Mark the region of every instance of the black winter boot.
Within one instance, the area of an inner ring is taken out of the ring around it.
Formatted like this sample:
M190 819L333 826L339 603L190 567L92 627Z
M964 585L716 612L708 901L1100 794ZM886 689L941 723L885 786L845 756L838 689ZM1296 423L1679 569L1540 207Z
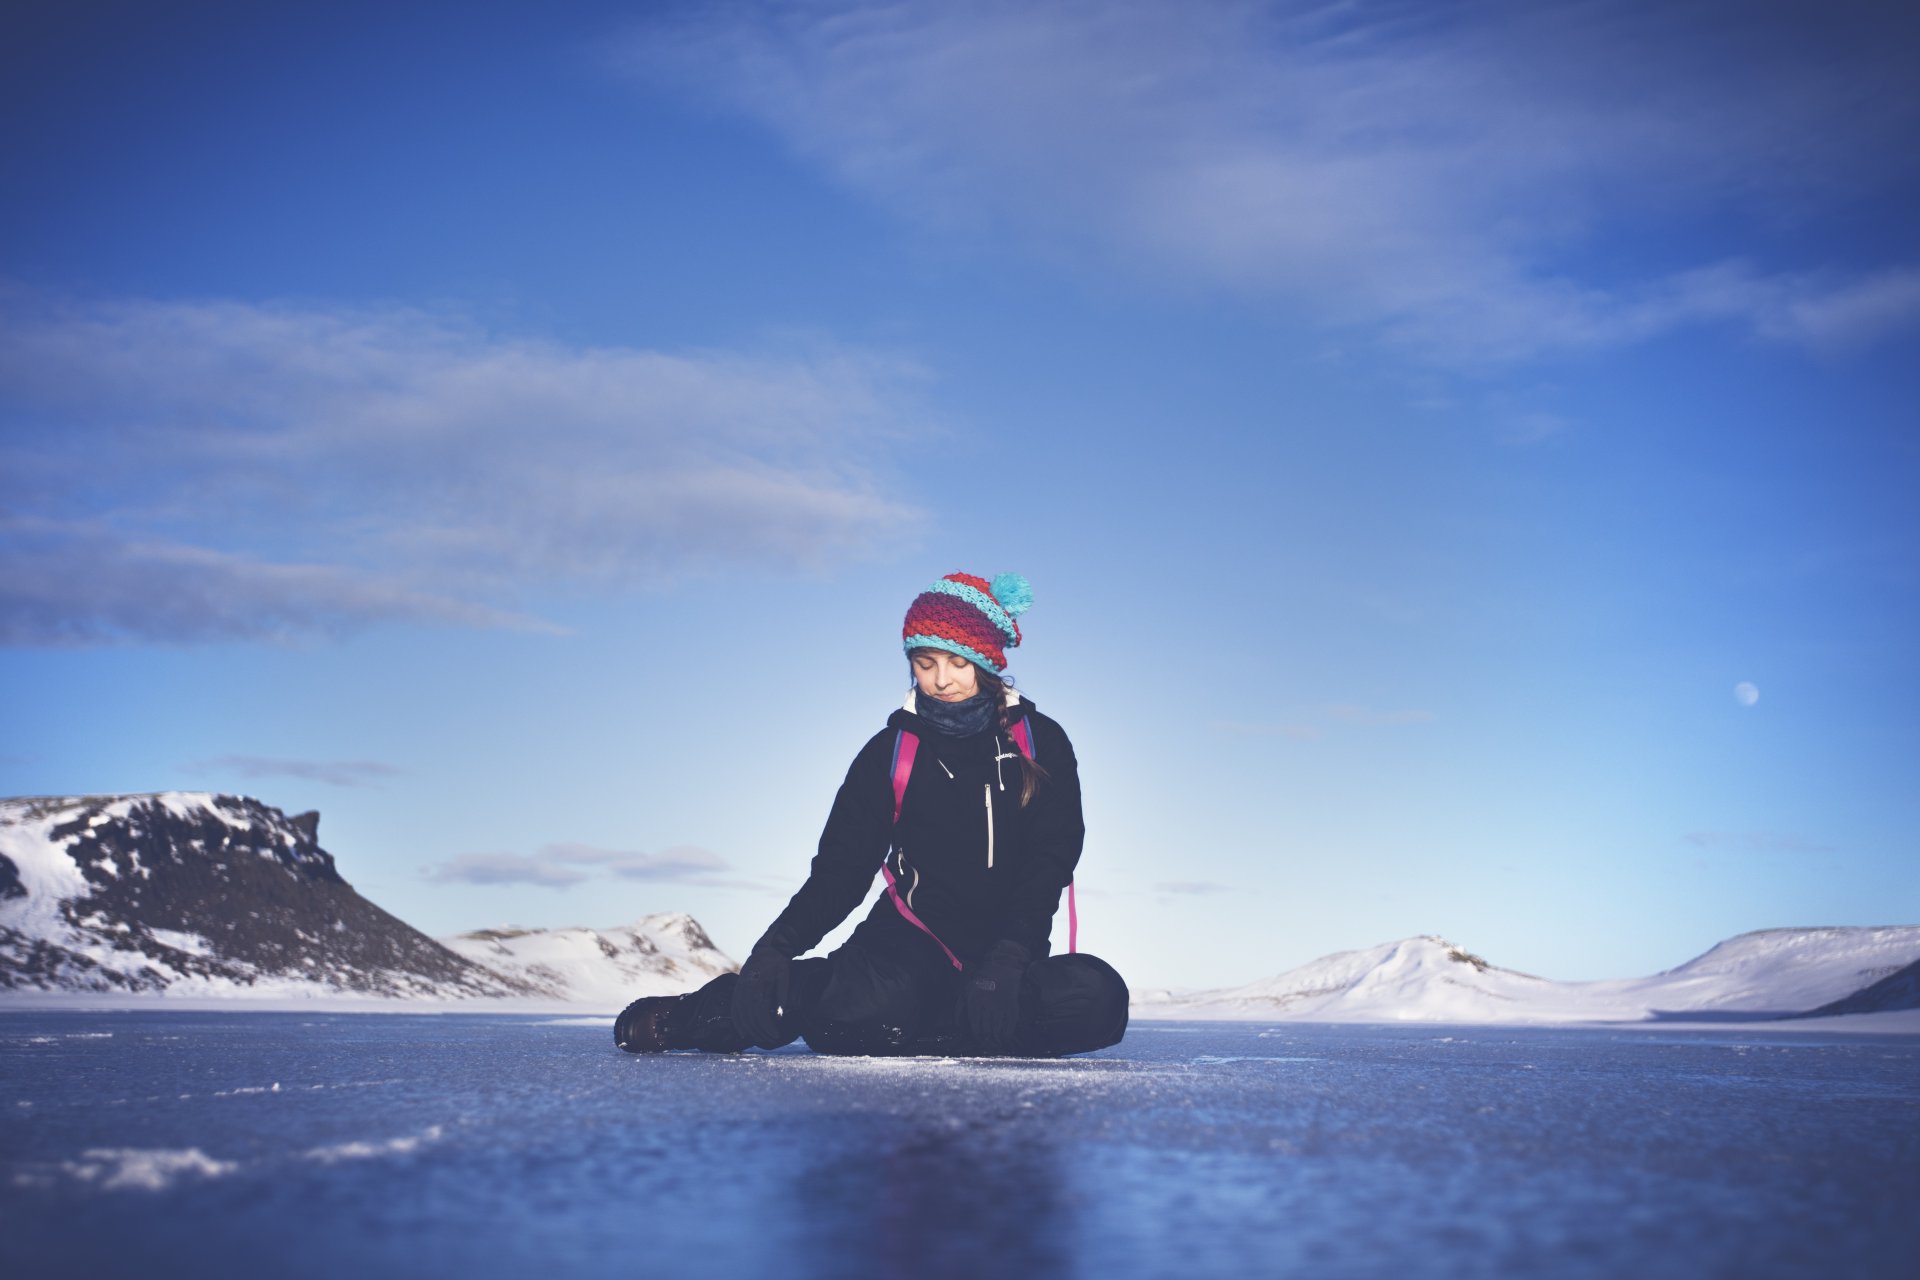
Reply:
M684 999L679 996L657 996L640 998L629 1004L617 1017L614 1029L614 1039L619 1048L631 1053L657 1053L667 1049L666 1036L667 1015Z

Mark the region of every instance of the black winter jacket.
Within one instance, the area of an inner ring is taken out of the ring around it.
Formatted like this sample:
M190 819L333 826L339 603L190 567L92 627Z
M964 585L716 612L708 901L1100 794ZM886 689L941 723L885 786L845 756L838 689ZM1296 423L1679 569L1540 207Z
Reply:
M897 889L916 915L965 963L971 964L997 940L1013 940L1038 958L1048 953L1052 919L1082 851L1084 828L1076 759L1064 729L1016 693L1009 720L1029 719L1035 759L1047 772L1029 805L1020 806L1021 774L1017 745L997 727L965 739L944 735L908 708L897 710L856 756L834 802L807 880L756 946L766 945L794 957L813 947L864 900L884 857L894 872ZM920 737L897 831L893 823L892 760L900 729ZM897 915L892 897L882 892L870 915Z

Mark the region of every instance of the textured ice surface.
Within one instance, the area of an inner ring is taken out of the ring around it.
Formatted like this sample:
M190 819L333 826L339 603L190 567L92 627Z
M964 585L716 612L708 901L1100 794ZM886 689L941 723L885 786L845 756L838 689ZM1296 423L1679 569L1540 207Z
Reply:
M9 1274L41 1276L398 1275L1163 1276L1912 1276L1920 1240L1920 1036L1771 1036L1738 1031L1139 1023L1115 1050L1068 1061L823 1059L800 1053L630 1058L612 1047L608 1024L500 1016L28 1011L0 1014L0 1246Z

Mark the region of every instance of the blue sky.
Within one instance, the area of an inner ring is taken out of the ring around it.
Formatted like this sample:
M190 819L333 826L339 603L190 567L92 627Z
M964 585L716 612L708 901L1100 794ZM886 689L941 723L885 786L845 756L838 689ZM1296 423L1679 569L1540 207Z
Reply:
M1224 985L1411 933L1441 933L1503 965L1567 979L1647 974L1749 928L1920 920L1920 702L1911 668L1920 616L1920 391L1914 18L1886 5L1689 4L187 5L100 4L11 10L0 50L0 505L0 794L227 789L323 814L322 840L363 893L425 930L613 922L688 909L738 956L797 885L844 766L905 687L896 626L914 592L944 571L1024 572L1037 592L1012 674L1076 739L1088 800L1082 939L1140 985Z

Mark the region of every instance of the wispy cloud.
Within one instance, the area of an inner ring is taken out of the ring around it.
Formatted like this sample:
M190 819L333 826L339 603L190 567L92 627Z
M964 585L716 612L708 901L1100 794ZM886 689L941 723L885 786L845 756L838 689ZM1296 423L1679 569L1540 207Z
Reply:
M1428 723L1436 719L1433 712L1420 709L1382 711L1356 704L1331 704L1284 721L1215 721L1212 726L1216 732L1240 736L1276 736L1305 741L1320 739L1331 725L1339 724L1372 727Z
M1812 854L1833 852L1836 847L1794 834L1763 832L1696 831L1685 834L1684 839L1697 847L1755 853Z
M280 639L306 634L341 634L380 621L544 631L559 630L533 617L449 595L404 577L337 564L269 562L255 556L149 536L125 536L98 520L64 521L0 514L0 645L89 645L130 639L184 644L210 640Z
M339 787L373 786L402 775L404 771L392 765L376 761L357 760L341 761L314 761L239 755L228 755L200 762L190 767L198 771L231 772L250 778L286 777L320 782Z
M587 587L644 588L735 567L810 570L911 537L920 513L888 491L885 456L915 428L912 366L860 352L819 348L777 355L577 347L487 333L452 317L414 311L134 301L63 305L0 291L0 469L10 477L0 516L0 643L19 645L276 638L345 631L382 621L487 627L546 627L518 604L532 591Z
M1316 725L1300 723L1233 721L1220 720L1213 722L1212 727L1216 732L1236 736L1260 737L1267 736L1279 736L1297 740L1308 741L1318 739L1322 733L1322 729Z
M709 876L726 869L728 864L715 853L695 846L677 846L655 853L605 849L577 843L559 843L543 846L538 856L560 863L588 868L623 878L679 880Z
M1199 881L1171 881L1155 883L1154 888L1157 893L1164 895L1208 895L1233 891L1233 886L1213 882Z
M486 886L522 884L559 888L579 883L589 878L582 870L533 856L507 853L465 853L428 869L425 874L428 880L438 883L461 883Z
M473 853L459 855L426 871L429 881L486 885L525 884L558 888L604 877L726 887L762 887L755 883L726 878L729 864L716 853L694 846L677 846L651 853L563 842L544 845L533 854Z
M1365 326L1441 362L1483 363L1633 343L1692 323L1735 322L1766 336L1825 345L1866 340L1920 316L1910 261L1755 266L1736 246L1914 174L1910 139L1920 116L1907 65L1918 23L1905 5L1855 7L1844 20L1824 11L1716 0L1668 5L1388 4L1151 0L972 0L915 5L873 3L663 6L618 55L630 72L723 102L781 133L800 155L922 225L987 236L1009 228L1064 254L1102 245L1102 260L1293 301L1324 324ZM1607 236L1627 230L1663 247L1631 271L1608 266ZM1686 249L1686 226L1708 218L1717 229L1711 249Z

